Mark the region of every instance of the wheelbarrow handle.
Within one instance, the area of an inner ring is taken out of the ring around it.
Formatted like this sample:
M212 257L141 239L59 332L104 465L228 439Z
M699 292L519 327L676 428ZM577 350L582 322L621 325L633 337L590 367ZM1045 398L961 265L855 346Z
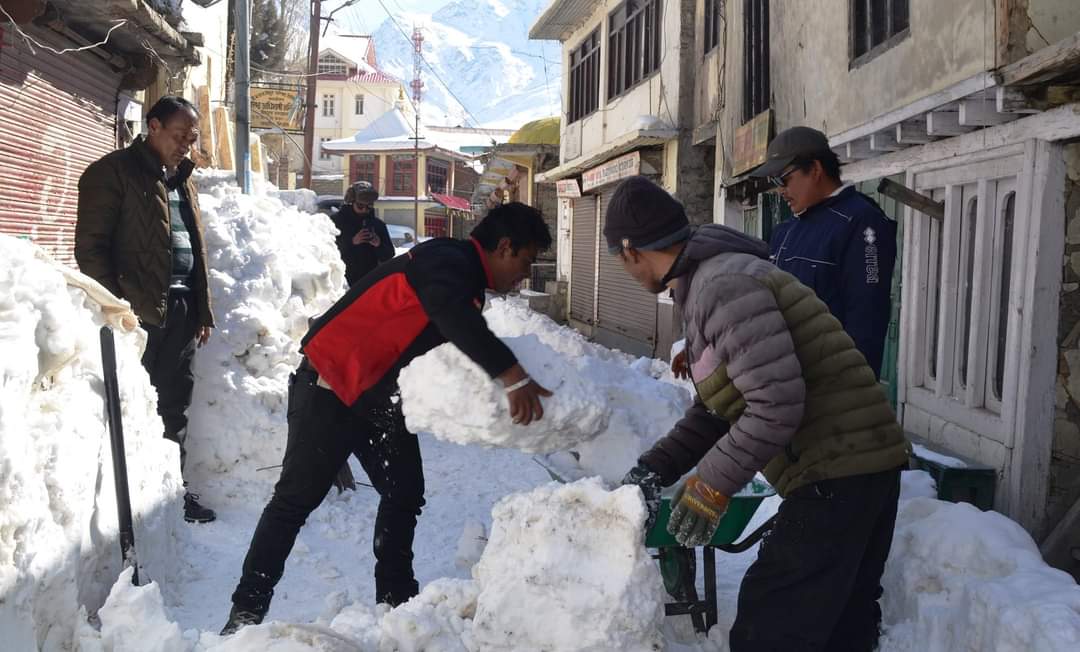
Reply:
M741 541L728 544L724 544L711 546L721 551L728 553L740 553L747 550L759 542L772 528L776 519L776 514L765 522Z

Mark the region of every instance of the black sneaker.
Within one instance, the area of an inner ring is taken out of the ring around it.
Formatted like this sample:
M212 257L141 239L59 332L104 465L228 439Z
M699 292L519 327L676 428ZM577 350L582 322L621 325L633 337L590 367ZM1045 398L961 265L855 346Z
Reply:
M204 507L198 502L199 494L185 493L184 498L184 520L190 523L208 523L216 520L216 513L212 509Z
M220 633L221 636L228 636L233 634L243 626L260 624L266 614L240 608L234 605L231 609L228 620Z

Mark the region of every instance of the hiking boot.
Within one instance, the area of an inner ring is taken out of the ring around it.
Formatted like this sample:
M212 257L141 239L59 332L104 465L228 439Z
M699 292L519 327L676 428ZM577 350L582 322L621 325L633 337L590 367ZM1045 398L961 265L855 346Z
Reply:
M233 634L239 629L244 626L251 625L257 625L261 623L266 613L262 613L243 609L234 605L231 609L228 620L220 633L221 636L228 636Z
M191 493L185 493L184 498L184 520L190 523L208 523L216 520L216 513L212 509L202 506L198 501L200 495Z

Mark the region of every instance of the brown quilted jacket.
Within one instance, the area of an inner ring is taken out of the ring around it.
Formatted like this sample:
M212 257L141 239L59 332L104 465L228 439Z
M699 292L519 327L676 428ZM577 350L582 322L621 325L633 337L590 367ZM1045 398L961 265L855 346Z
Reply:
M112 152L90 165L80 178L74 254L81 271L99 282L116 295L130 302L135 313L142 322L156 326L164 325L172 265L172 245L170 219L165 178L159 160L141 137L128 147ZM194 215L195 227L191 234L195 266L193 273L193 290L200 326L213 326L208 278L206 245L198 203L198 195L190 176L193 165L186 159L178 170L182 190L186 195Z

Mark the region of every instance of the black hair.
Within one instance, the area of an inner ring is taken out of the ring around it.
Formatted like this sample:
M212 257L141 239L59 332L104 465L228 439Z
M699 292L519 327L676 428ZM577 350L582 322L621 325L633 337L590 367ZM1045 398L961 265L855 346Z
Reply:
M151 120L156 118L164 126L172 116L181 111L188 110L192 112L197 118L202 118L196 107L188 100L179 96L163 96L156 102L146 115L146 121L148 125Z
M815 161L820 162L824 172L829 178L838 183L841 183L840 161L836 153L830 150L797 159L795 163L798 168L804 172L810 169Z
M490 211L472 230L471 236L476 239L485 250L494 251L502 238L508 238L515 255L523 246L536 245L539 251L547 250L552 245L552 235L539 210L518 201L500 205Z

